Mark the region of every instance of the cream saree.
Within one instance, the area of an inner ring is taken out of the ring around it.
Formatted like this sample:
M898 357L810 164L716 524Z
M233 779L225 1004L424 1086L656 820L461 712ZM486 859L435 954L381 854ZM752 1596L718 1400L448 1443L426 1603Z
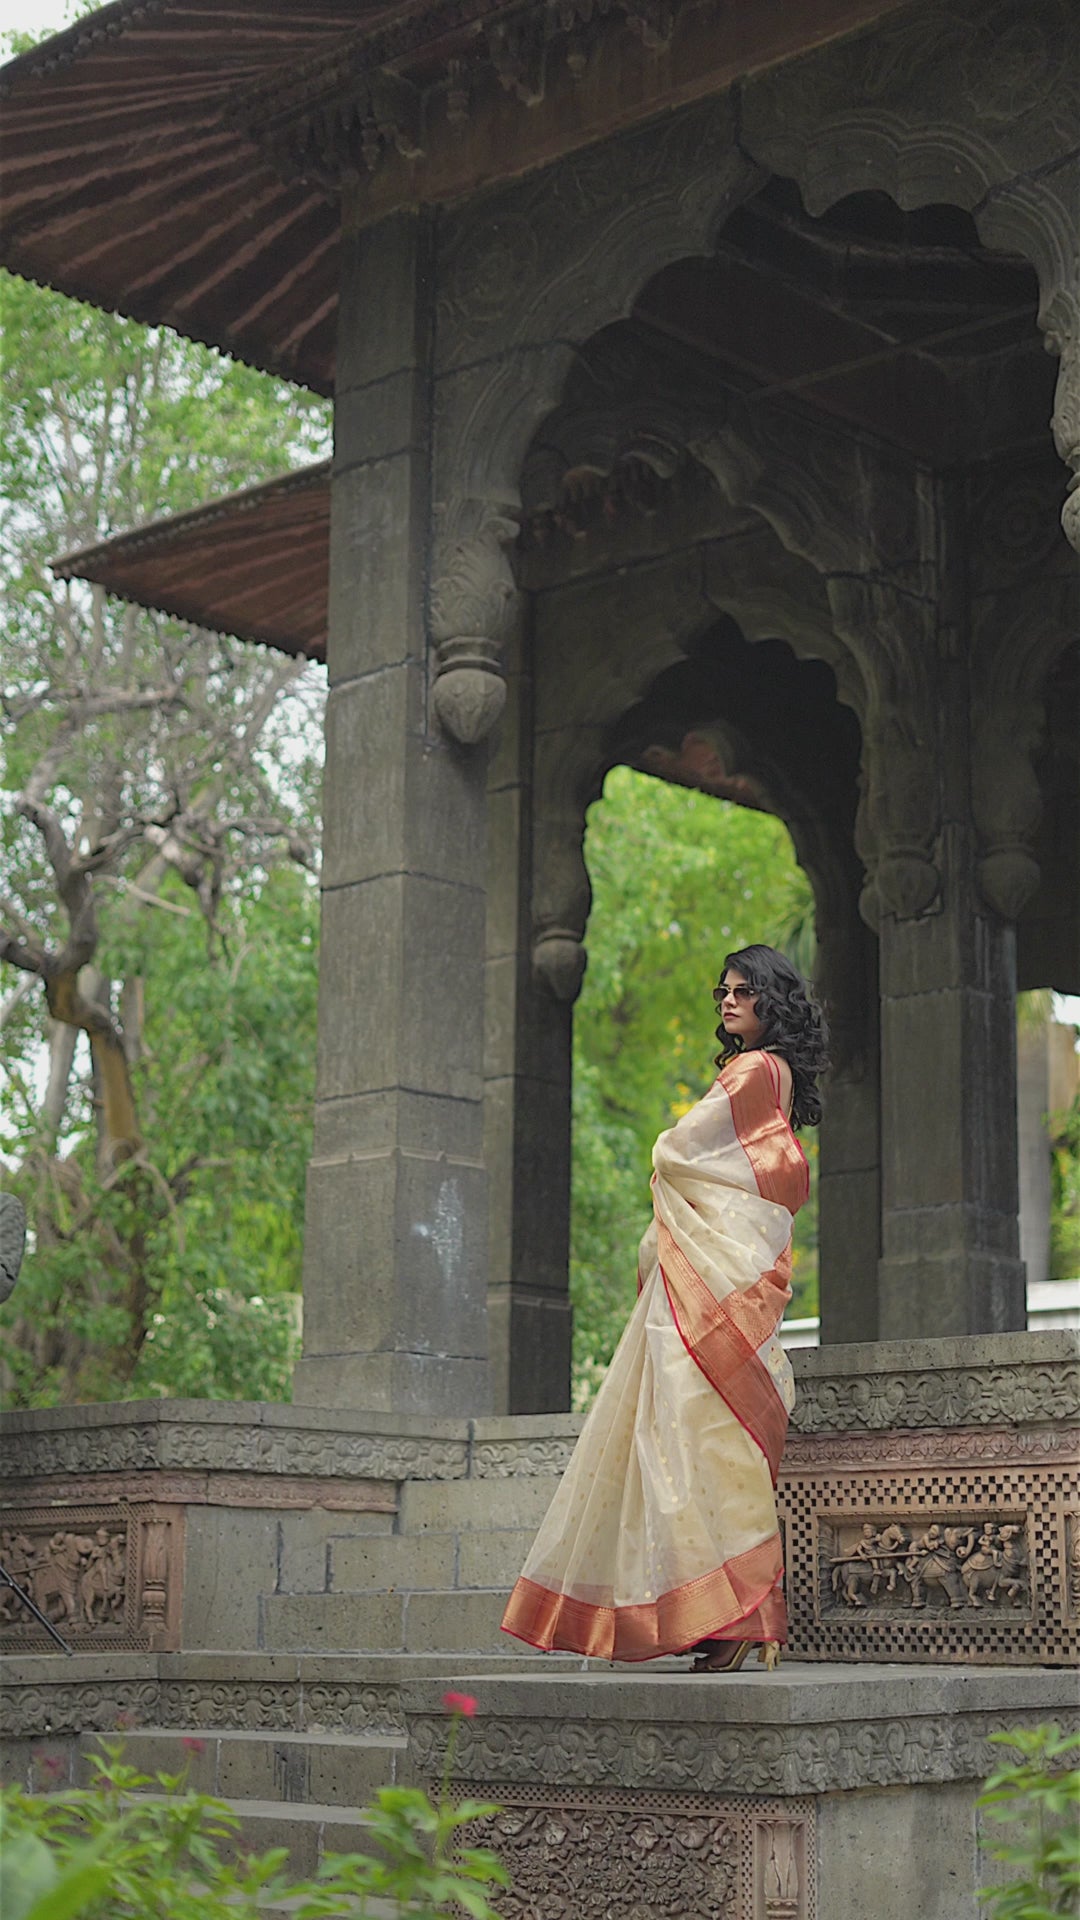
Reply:
M761 1050L736 1055L704 1098L656 1143L653 1156L654 1219L639 1248L639 1299L505 1612L503 1630L545 1650L563 1649L614 1660L641 1661L685 1649L708 1637L782 1641L786 1636L782 1555L773 1491L793 1397L792 1371L777 1334L789 1289L792 1217L808 1194L808 1167L780 1106L778 1065Z

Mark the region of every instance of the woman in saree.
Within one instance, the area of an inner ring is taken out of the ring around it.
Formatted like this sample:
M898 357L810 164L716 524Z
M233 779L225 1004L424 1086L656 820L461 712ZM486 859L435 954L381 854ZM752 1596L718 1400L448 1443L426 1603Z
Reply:
M786 1633L782 1554L774 1490L794 1393L791 1367L779 1340L779 1325L790 1294L792 1218L807 1197L810 1174L795 1131L822 1116L817 1080L827 1064L823 1018L801 978L782 954L762 945L728 955L714 997L720 1010L718 1079L703 1099L658 1139L653 1154L653 1220L640 1245L637 1303L504 1614L503 1630L545 1651L559 1649L622 1662L695 1651L694 1672L734 1671L754 1644L768 1667L776 1664Z

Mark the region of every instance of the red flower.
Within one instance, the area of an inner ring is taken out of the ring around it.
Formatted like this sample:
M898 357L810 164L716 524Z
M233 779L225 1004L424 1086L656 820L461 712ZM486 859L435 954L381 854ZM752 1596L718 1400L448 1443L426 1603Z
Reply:
M477 1711L477 1701L473 1696L455 1691L447 1691L443 1697L443 1705L447 1712L460 1714L464 1718L473 1718Z
M33 1754L34 1765L50 1779L54 1781L66 1770L66 1764L63 1758L57 1755L38 1751Z
M202 1739L190 1736L183 1736L181 1740L181 1747L189 1753L198 1755L204 1753L206 1749L206 1742Z
M136 1726L136 1716L131 1710L121 1710L116 1716L114 1723L117 1730L124 1731L132 1729Z

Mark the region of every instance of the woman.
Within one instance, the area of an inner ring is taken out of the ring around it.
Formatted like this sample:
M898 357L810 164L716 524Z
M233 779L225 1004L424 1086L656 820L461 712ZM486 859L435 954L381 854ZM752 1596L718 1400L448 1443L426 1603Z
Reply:
M821 1119L816 1081L826 1064L824 1024L804 982L781 953L753 945L728 957L714 997L720 1008L718 1079L709 1093L655 1144L653 1156L654 1219L639 1248L638 1302L505 1612L503 1630L539 1647L631 1662L694 1649L694 1672L734 1671L756 1642L767 1665L775 1665L786 1633L782 1555L773 1493L793 1395L792 1372L777 1333L790 1290L792 1217L808 1196L809 1170L793 1130Z

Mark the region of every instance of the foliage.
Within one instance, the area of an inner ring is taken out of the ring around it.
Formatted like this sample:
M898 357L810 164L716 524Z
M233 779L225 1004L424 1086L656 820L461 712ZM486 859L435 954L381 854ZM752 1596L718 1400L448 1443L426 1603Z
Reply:
M12 1118L0 1146L36 1229L25 1277L3 1320L9 1382L23 1404L151 1391L277 1397L286 1391L298 1271L299 1213L314 1056L315 905L311 880L284 862L315 870L321 678L302 663L107 600L102 592L52 578L48 558L323 452L329 422L322 402L162 331L139 327L1 276L8 350L3 375L5 426L0 461L12 535L5 563L6 809L0 839L0 953L10 964L0 1047Z
M0 1137L3 1151L22 1162L21 1187L39 1231L18 1290L0 1314L1 1337L16 1401L43 1406L63 1397L106 1398L175 1394L197 1397L287 1399L301 1264L304 1180L313 1106L317 967L317 897L303 875L278 868L255 890L230 901L231 933L223 948L207 956L201 919L160 915L141 922L133 945L113 963L146 982L144 1045L132 1076L157 1176L149 1192L130 1193L125 1161L113 1183L96 1178L92 1086L84 1083L69 1106L70 1150L60 1161L36 1149L37 1115L31 1099ZM112 1357L126 1336L124 1251L138 1226L143 1238L142 1267L150 1322L130 1375L118 1376Z
M0 1792L4 1844L0 1862L0 1908L6 1920L258 1920L268 1902L289 1902L295 1920L394 1913L402 1920L438 1920L463 1913L472 1920L498 1920L485 1889L508 1883L505 1871L491 1852L465 1845L467 1828L496 1809L472 1801L451 1805L444 1781L437 1805L421 1790L384 1788L358 1817L379 1852L326 1857L316 1882L287 1883L285 1848L233 1859L238 1820L225 1801L185 1790L185 1770L148 1776L122 1764L122 1743L105 1741L103 1754L90 1756L96 1776L92 1787L31 1796L11 1787ZM449 1761L460 1716L454 1715L448 1751Z
M803 964L813 909L809 883L796 862L786 830L776 818L616 767L607 779L603 797L590 811L584 850L594 893L588 936L589 965L574 1021L574 1149L571 1282L575 1314L575 1405L585 1405L616 1345L634 1299L636 1243L648 1222L650 1157L655 1136L701 1097L714 1078L715 1016L711 995L726 953L758 939L790 948ZM807 1206L796 1220L794 1314L816 1312L816 1206ZM817 1143L810 1134L803 1142L813 1166Z
M1009 1836L988 1849L992 1858L1012 1870L1008 1882L982 1890L980 1899L989 1902L992 1920L1065 1920L1080 1907L1080 1769L1068 1761L1080 1751L1080 1734L1063 1735L1057 1724L994 1734L989 1739L1015 1754L991 1774L977 1803L992 1820L1011 1829Z
M1051 1164L1052 1196L1050 1272L1053 1277L1065 1279L1080 1276L1080 1093L1065 1114L1051 1116L1052 1155Z

